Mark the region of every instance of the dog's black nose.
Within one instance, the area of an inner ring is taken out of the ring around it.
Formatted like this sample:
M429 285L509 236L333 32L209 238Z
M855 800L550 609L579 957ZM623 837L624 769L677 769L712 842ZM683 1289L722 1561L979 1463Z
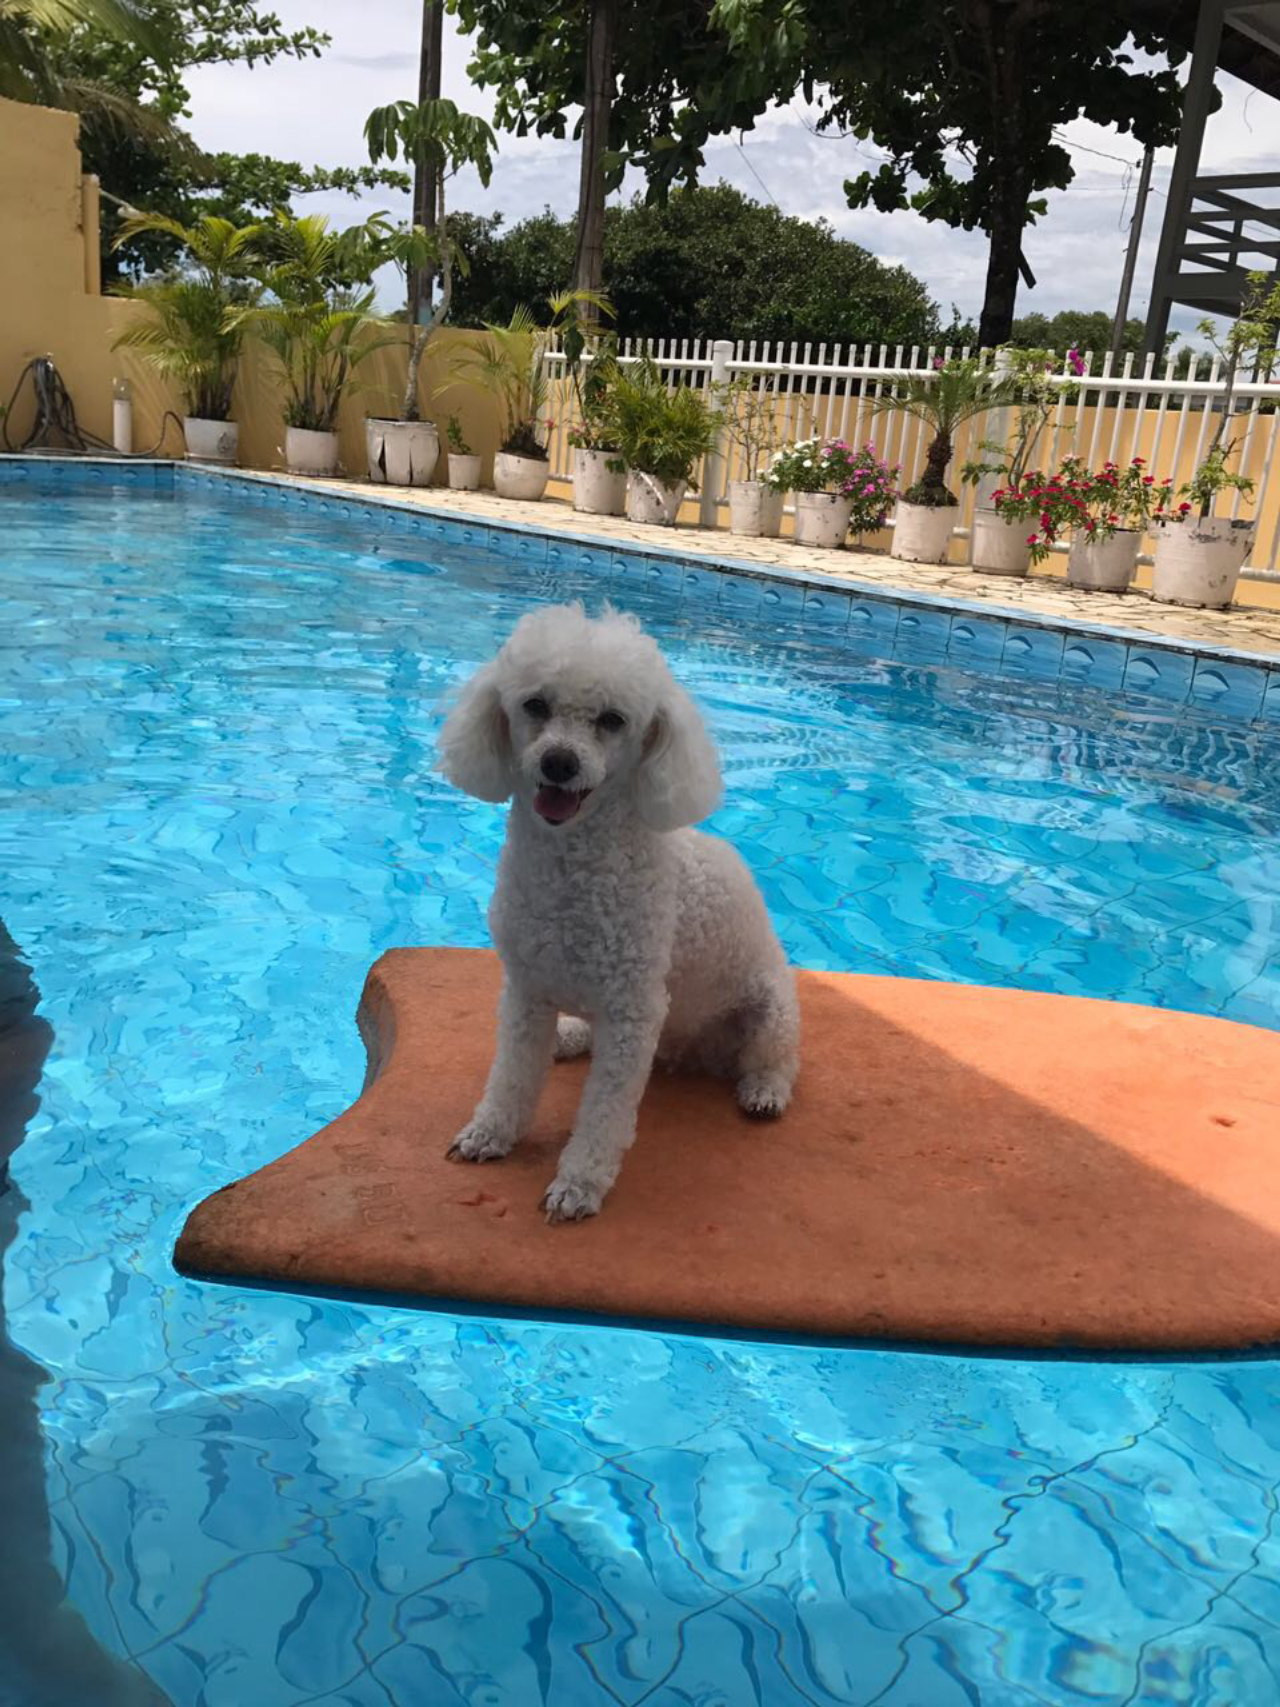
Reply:
M564 786L579 773L579 760L571 750L561 747L547 749L541 760L541 769L544 776L553 785Z

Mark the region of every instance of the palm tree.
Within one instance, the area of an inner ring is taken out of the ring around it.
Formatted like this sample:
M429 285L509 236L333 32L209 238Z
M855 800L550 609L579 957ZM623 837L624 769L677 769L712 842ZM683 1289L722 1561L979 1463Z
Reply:
M1011 379L970 359L957 359L939 365L928 375L911 374L895 383L892 390L874 402L873 413L900 412L919 421L933 433L921 479L902 495L907 503L930 507L953 506L958 501L946 484L945 473L953 455L955 435L968 420L1012 401L1015 387Z
M240 227L223 218L206 214L191 227L161 215L136 214L124 222L114 242L117 247L144 233L167 235L181 243L189 260L189 269L139 286L123 285L115 293L143 303L150 313L123 332L112 347L137 349L152 367L183 390L189 417L222 422L230 418L230 405L245 328L241 313L256 303L263 288L248 276L262 228L258 224Z

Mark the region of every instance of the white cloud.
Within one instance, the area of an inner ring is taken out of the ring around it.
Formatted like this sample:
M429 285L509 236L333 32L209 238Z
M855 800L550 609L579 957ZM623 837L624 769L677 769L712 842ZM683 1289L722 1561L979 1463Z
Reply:
M288 29L311 23L333 36L333 45L320 61L279 61L271 67L213 66L190 73L194 134L205 147L260 152L327 166L362 164L368 159L361 128L371 107L416 94L418 5L407 0L277 0L276 9ZM873 146L812 134L799 101L769 113L740 141L722 138L707 148L706 182L722 179L803 218L826 217L839 232L921 276L946 312L952 303L971 316L981 303L987 248L982 234L953 231L909 212L886 215L847 207L841 185L877 157ZM1078 174L1069 192L1050 194L1048 216L1028 231L1024 250L1038 283L1019 295L1019 311L1113 307L1117 295L1140 151L1133 139L1080 120L1065 129ZM572 139L503 136L492 183L486 191L470 171L451 185L452 205L480 212L501 211L509 224L549 206L563 217L574 212L579 155ZM1207 169L1257 170L1277 120L1276 104L1232 78L1221 78L1222 109L1210 119L1203 158ZM1172 160L1172 150L1158 153L1130 312L1144 314ZM446 18L443 90L468 110L492 116L491 92L473 88L466 76L468 45ZM316 196L309 204L345 224L380 206L403 216L408 200L386 192L358 201L342 196ZM1186 328L1196 317L1180 312L1174 323Z

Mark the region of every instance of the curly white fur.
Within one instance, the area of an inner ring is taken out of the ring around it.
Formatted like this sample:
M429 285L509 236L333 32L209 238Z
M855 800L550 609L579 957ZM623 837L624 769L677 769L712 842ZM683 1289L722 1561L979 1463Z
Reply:
M789 1101L798 1063L799 1020L794 980L751 874L730 844L687 827L713 810L722 792L717 756L697 710L634 618L610 611L594 621L577 605L544 608L523 618L497 656L467 683L441 734L442 769L455 786L485 801L513 800L489 920L504 971L496 1057L481 1101L449 1152L457 1158L483 1162L508 1154L528 1128L552 1058L593 1054L574 1128L543 1206L553 1222L597 1213L633 1140L638 1106L654 1061L711 1070L734 1080L739 1106L752 1115L777 1116Z

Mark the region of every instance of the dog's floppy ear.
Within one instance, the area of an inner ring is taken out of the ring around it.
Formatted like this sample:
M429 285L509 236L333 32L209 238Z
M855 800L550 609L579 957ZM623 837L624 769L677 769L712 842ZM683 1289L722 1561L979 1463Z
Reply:
M721 777L717 753L698 710L687 694L671 681L656 712L645 739L645 747L637 777L637 802L641 818L648 827L663 832L696 823L713 811L721 797Z
M439 746L442 771L449 781L468 795L489 802L503 802L511 796L513 759L508 722L500 700L497 660L480 669L466 684L442 729Z

